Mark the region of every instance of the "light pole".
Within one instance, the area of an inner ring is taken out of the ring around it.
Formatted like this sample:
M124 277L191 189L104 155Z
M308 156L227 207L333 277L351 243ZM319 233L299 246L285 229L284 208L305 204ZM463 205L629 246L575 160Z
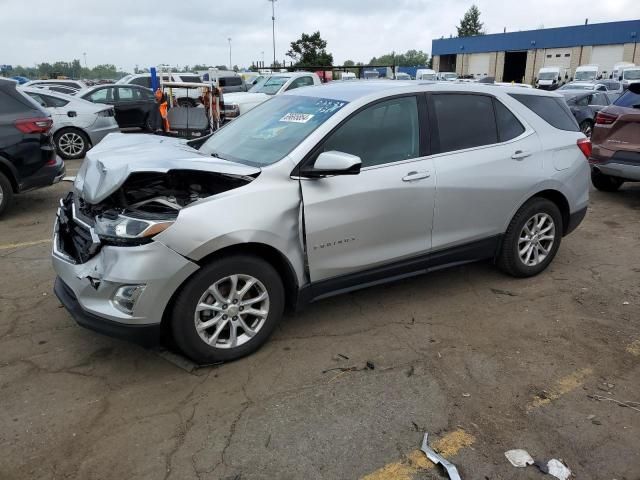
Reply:
M263 51L261 52L262 56L262 66L264 69L265 53L264 51Z
M85 67L86 70L87 68L87 53L85 52L83 52L84 61Z
M275 37L275 2L278 0L267 0L272 3L272 27L273 49L273 62L272 67L274 67L275 69L276 62L276 58Z
M231 44L232 38L230 37L228 37L229 47L229 70L232 70L232 61Z

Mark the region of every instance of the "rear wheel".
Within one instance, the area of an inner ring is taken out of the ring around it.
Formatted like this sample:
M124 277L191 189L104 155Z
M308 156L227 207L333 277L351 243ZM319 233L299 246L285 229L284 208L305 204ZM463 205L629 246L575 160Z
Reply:
M597 171L592 171L591 176L592 183L597 190L608 192L615 192L621 187L624 182L623 180L616 177L609 176Z
M255 256L237 255L218 260L205 266L190 279L179 294L173 308L171 322L172 333L177 345L187 356L200 363L209 363L233 360L249 354L258 349L267 339L281 318L284 310L284 287L276 270L268 263Z
M544 198L533 198L523 205L518 211L512 220L505 235L497 264L504 272L516 277L527 277L536 275L546 269L556 255L561 240L563 227L561 213L557 206L549 200Z
M579 125L580 131L588 138L590 138L592 133L593 128L593 124L592 122L588 120L583 120Z
M65 160L83 158L89 148L89 140L84 132L74 129L64 129L57 132L54 137L57 154Z
M8 178L0 171L0 216L8 209L12 202L13 198L13 189L11 184Z

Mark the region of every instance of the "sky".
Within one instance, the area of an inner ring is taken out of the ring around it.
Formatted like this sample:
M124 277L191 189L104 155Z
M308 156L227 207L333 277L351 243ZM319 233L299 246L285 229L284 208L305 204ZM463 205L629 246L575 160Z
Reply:
M244 67L264 57L268 64L273 58L270 0L106 0L95 2L83 0L0 0L1 27L0 32L0 64L31 66L41 62L70 61L76 58L84 62L83 52L89 67L110 62L125 71L162 64L183 66L196 64L225 65L229 63L229 37L231 41L231 63ZM276 0L276 57L282 62L290 43L305 33L319 32L328 43L327 50L334 55L334 64L341 64L348 59L367 63L373 57L394 51L399 52L414 49L430 52L432 39L455 34L455 28L473 0ZM640 0L539 0L533 1L477 0L486 33L524 30L583 24L587 15L590 23L636 19L640 18Z

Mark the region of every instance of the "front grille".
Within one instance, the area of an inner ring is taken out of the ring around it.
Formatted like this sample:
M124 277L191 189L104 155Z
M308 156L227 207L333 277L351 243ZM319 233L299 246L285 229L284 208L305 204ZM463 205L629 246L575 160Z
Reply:
M76 263L84 263L97 254L100 248L100 241L96 234L90 226L77 217L74 202L74 197L71 191L62 201L57 215L58 216L56 230L57 244L56 246L59 252L68 257Z

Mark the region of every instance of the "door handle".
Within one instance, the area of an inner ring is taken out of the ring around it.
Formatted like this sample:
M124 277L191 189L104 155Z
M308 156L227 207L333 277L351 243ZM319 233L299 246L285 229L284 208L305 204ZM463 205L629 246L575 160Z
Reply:
M422 171L420 172L416 171L412 171L402 178L403 182L408 182L422 179L429 178L430 177L430 173L426 171Z
M517 150L511 157L512 159L517 160L521 160L530 156L531 156L531 153L530 152L526 152L521 150Z

